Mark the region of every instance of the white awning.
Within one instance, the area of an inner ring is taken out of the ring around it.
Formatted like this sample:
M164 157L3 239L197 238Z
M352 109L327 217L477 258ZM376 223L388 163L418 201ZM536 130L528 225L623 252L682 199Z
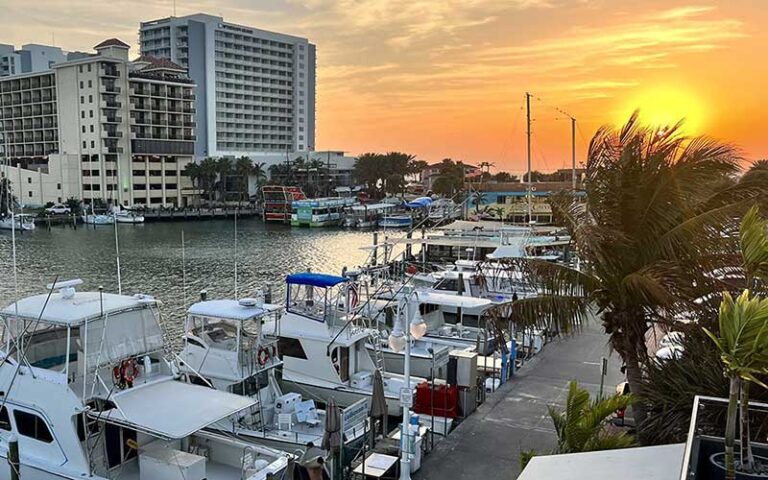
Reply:
M430 304L443 306L469 308L478 308L492 305L491 300L487 299L468 296L446 294L430 292L424 292L420 291L418 294L419 303L424 304Z
M138 430L153 436L168 439L181 439L230 416L255 404L250 398L219 391L206 387L169 379L153 384L136 386L112 395L110 399L117 407L103 413L91 412L92 418Z

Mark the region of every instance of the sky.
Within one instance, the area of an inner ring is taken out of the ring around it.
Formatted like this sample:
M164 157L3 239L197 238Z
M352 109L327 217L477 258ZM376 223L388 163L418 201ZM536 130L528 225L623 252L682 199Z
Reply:
M448 158L474 163L493 162L495 169L519 173L526 169L525 92L531 92L533 169L548 171L571 166L571 128L569 116L576 118L577 162L584 162L588 141L600 125L619 125L638 107L645 122L665 125L685 117L687 135L707 135L738 145L747 161L768 157L768 64L763 57L768 41L768 2L763 0L686 1L664 0L175 0L177 16L200 12L222 15L226 21L307 37L317 46L317 149L343 150L351 153L403 151L430 162ZM174 0L109 0L0 0L0 43L52 43L67 50L89 50L101 40L115 36L132 45L132 55L137 55L138 22L173 15Z

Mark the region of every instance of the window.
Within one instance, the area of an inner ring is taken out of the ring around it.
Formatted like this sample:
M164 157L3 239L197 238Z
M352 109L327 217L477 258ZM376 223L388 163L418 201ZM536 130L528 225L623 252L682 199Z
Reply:
M90 125L90 132L93 133L94 133L94 126L92 125Z
M88 87L91 88L92 86L92 80L88 80Z
M93 118L93 110L90 110L89 113L90 118Z
M88 64L87 67L88 72L91 72L92 70L92 65L90 64Z
M83 67L81 64L79 67L79 72L82 73L83 71Z
M28 184L31 184L32 182L32 181L31 177L28 177Z
M95 148L95 141L92 140L91 143L91 148Z
M85 82L81 81L78 83L80 84L80 88L83 89L84 87L84 83Z
M84 102L84 96L80 96L80 103L83 104Z
M61 184L59 183L57 183L57 190L61 190Z
M85 133L86 132L86 128L83 124L82 129L82 133Z
M50 443L54 440L47 425L42 418L34 414L18 410L14 410L14 418L19 434L43 442Z
M11 419L8 415L8 410L3 406L0 410L0 429L10 432L11 430Z
M28 193L28 197L32 198L30 197L32 197L32 191L29 191Z
M307 359L305 352L299 340L297 339L285 337L280 337L278 341L278 353L280 357L287 356L296 358L301 359Z
M85 112L83 111L81 111L81 118L83 118L84 120L85 116Z
M82 143L82 148L85 149L87 148L87 143L88 142L84 141Z
M91 95L89 95L89 103L93 103L93 96Z

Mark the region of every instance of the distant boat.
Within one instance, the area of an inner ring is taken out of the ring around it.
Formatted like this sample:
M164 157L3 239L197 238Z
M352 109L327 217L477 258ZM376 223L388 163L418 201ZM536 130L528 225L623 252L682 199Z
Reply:
M276 222L287 223L291 221L291 213L293 201L302 200L306 198L300 187L266 185L261 188L261 197L263 209L263 218L265 222Z
M389 210L395 208L395 205L388 203L378 203L374 204L367 204L355 205L351 207L345 212L343 225L346 227L365 228L376 227L381 217Z
M108 214L95 214L91 213L82 215L82 219L85 224L94 225L110 225L114 224L115 220L115 216Z
M388 215L383 217L379 219L379 226L383 228L409 228L412 226L413 220L411 216L406 214L401 215Z
M13 230L15 225L15 230L21 230L30 231L35 229L34 216L27 214L16 214L13 216L7 216L1 219L0 220L0 229Z
M122 208L114 213L114 218L117 223L131 224L135 224L144 223L145 219L143 215L132 210L126 208Z
M351 206L356 203L356 199L349 197L334 197L330 198L325 198L294 200L291 206L292 211L291 218L291 226L298 226L321 227L328 226L339 226L342 222L342 216L344 209Z

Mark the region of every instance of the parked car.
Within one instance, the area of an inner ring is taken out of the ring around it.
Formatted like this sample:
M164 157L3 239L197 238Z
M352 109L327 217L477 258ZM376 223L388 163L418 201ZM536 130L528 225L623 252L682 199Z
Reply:
M71 214L71 210L68 206L58 203L57 203L45 209L45 212L49 214Z

